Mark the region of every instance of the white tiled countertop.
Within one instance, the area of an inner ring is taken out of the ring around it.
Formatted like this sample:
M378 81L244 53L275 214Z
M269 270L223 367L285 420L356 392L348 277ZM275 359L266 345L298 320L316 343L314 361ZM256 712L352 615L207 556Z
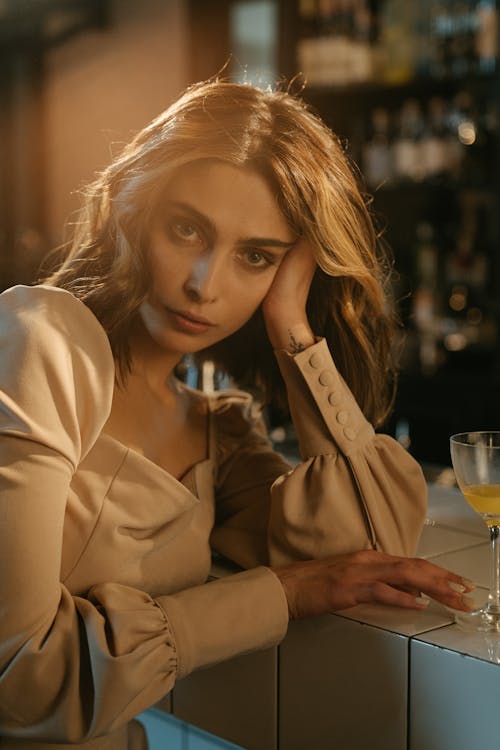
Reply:
M408 750L470 750L480 747L500 747L500 738L497 719L500 694L500 636L464 631L454 623L454 613L432 602L427 612L407 613L399 610L364 606L354 608L339 615L408 637L408 677L406 701L401 700L400 710L407 709L406 740L399 746ZM468 505L457 488L429 485L429 507L417 554L472 580L477 585L473 595L477 604L486 601L489 587L489 548L488 529L482 520ZM351 747L355 750L363 744L356 740Z
M468 632L453 623L415 636L410 642L410 662L408 732L408 750L468 750L472 748L500 746L497 715L500 696L500 635ZM484 523L467 504L457 489L431 486L428 519L423 531L419 552L424 555L428 548L429 529L434 529L438 534L427 558L467 577L477 585L473 595L477 605L487 600L489 584L489 548L488 531ZM458 546L448 545L444 535L446 531L459 532Z
M480 747L500 747L500 735L496 719L500 693L500 637L464 632L455 624L453 612L433 602L425 612L364 605L329 616L291 623L287 636L278 649L248 655L190 676L173 693L173 711L185 719L238 743L249 750L321 750L331 747L354 750L471 750ZM456 488L429 484L429 509L417 553L476 582L475 596L481 601L487 597L489 566L488 530ZM214 568L213 575L227 574L227 570Z
M294 624L280 649L281 677L281 699L279 715L281 750L318 750L329 745L351 750L472 750L478 747L500 747L500 736L496 720L500 694L500 636L464 632L454 622L454 613L433 601L427 610L421 612L368 605L358 606L321 621ZM481 603L487 598L489 581L489 543L487 526L468 505L457 488L429 484L429 507L417 554L463 575L476 583L474 598ZM309 717L311 725L304 730L304 715Z

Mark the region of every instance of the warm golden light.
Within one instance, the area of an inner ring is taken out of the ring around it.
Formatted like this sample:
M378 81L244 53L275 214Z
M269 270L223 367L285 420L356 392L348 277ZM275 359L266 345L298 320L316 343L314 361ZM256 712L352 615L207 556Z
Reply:
M460 351L464 349L467 345L467 339L462 333L458 333L458 332L447 335L444 340L444 344L445 348L449 351Z
M465 145L472 145L476 140L476 129L475 124L471 121L462 121L458 126L458 137L461 143Z
M457 312L463 311L465 309L467 302L467 291L466 287L461 286L453 287L452 292L449 299L449 305L451 309Z

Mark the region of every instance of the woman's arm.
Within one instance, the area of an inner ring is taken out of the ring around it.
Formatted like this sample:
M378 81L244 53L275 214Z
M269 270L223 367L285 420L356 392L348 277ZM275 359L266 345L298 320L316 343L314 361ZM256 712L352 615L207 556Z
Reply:
M398 442L387 436L377 434L364 418L351 393L336 371L325 343L321 341L294 357L284 352L277 354L288 390L290 406L299 440L302 460L293 468L273 449L257 416L252 414L249 398L222 393L218 396L214 415L218 446L218 461L216 481L216 526L212 534L212 544L216 550L245 567L263 564L280 566L299 560L315 559L366 549L376 549L396 555L414 555L425 514L426 487L420 467ZM327 371L332 375L323 386L317 377ZM324 367L314 367L308 362L312 356L314 364L321 362Z
M397 443L387 436L376 437L337 370L325 341L316 344L307 319L306 304L316 265L310 246L306 240L299 240L298 244L288 253L277 274L262 306L268 333L276 351L279 365L286 384L291 415L297 432L303 464L293 477L285 479L274 488L275 501L273 505L275 528L289 528L289 539L282 544L278 534L274 535L276 556L283 562L304 554L311 557L324 556L334 551L323 540L334 522L339 540L335 551L369 548L378 549L397 554L414 554L426 509L426 487L419 467ZM309 528L313 545L305 551L300 526L301 501L298 496L302 482L319 507L314 529ZM318 503L317 497L329 496L329 503ZM362 516L364 533L360 534Z
M362 445L352 447L358 454L355 470L365 475L361 488L368 500L361 496L348 458L339 450L325 425L320 429L313 423L321 418L313 399L293 398L298 413L312 409L311 419L305 416L306 430L302 447L316 447L320 455L307 458L293 470L272 448L264 434L261 422L252 415L248 396L220 393L216 415L220 435L217 495L217 523L212 535L214 549L245 567L268 564L281 582L286 596L290 619L294 619L332 612L361 603L379 603L414 608L426 607L420 596L421 592L450 607L467 611L470 607L465 595L473 586L459 576L424 560L387 554L370 548L383 548L380 542L371 543L371 534L382 535L386 546L396 548L416 541L421 527L423 489L419 467L395 441L375 434L366 421L357 425L366 427ZM352 443L344 437L344 448ZM344 397L353 399L347 388Z
M414 555L425 516L427 496L427 488L420 466L397 441L386 435L376 434L364 416L347 386L337 371L325 341L323 340L294 356L282 351L276 354L286 384L291 413L297 434L302 461L292 473L278 479L272 489L273 498L270 521L270 541L274 563L284 564L295 559L304 559L364 549L376 549L395 555Z
M306 302L316 264L306 241L300 241L284 258L263 304L266 324L287 389L290 410L298 438L302 462L291 471L254 427L242 427L237 440L231 438L231 420L228 414L226 429L222 415L220 421L221 442L232 444L220 463L218 494L218 519L221 525L212 537L217 548L246 565L263 557L265 549L268 563L280 565L300 559L322 558L330 555L365 549L377 549L397 555L411 555L415 551L426 509L426 487L420 467L398 443L388 436L375 434L337 370L325 340L315 341L307 321Z

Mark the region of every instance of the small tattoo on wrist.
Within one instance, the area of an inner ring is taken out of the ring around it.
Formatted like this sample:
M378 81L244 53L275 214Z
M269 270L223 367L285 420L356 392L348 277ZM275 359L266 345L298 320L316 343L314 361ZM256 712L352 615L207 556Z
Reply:
M298 341L297 340L291 331L289 331L290 339L290 349L292 354L296 354L303 351L306 348L305 345Z

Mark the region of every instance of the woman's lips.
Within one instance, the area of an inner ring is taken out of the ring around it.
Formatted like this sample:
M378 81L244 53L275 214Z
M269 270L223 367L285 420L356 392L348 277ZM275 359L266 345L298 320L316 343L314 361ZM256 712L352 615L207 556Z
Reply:
M186 311L177 311L166 308L168 313L176 328L184 332L191 333L201 333L206 331L215 324L205 318L194 316Z

